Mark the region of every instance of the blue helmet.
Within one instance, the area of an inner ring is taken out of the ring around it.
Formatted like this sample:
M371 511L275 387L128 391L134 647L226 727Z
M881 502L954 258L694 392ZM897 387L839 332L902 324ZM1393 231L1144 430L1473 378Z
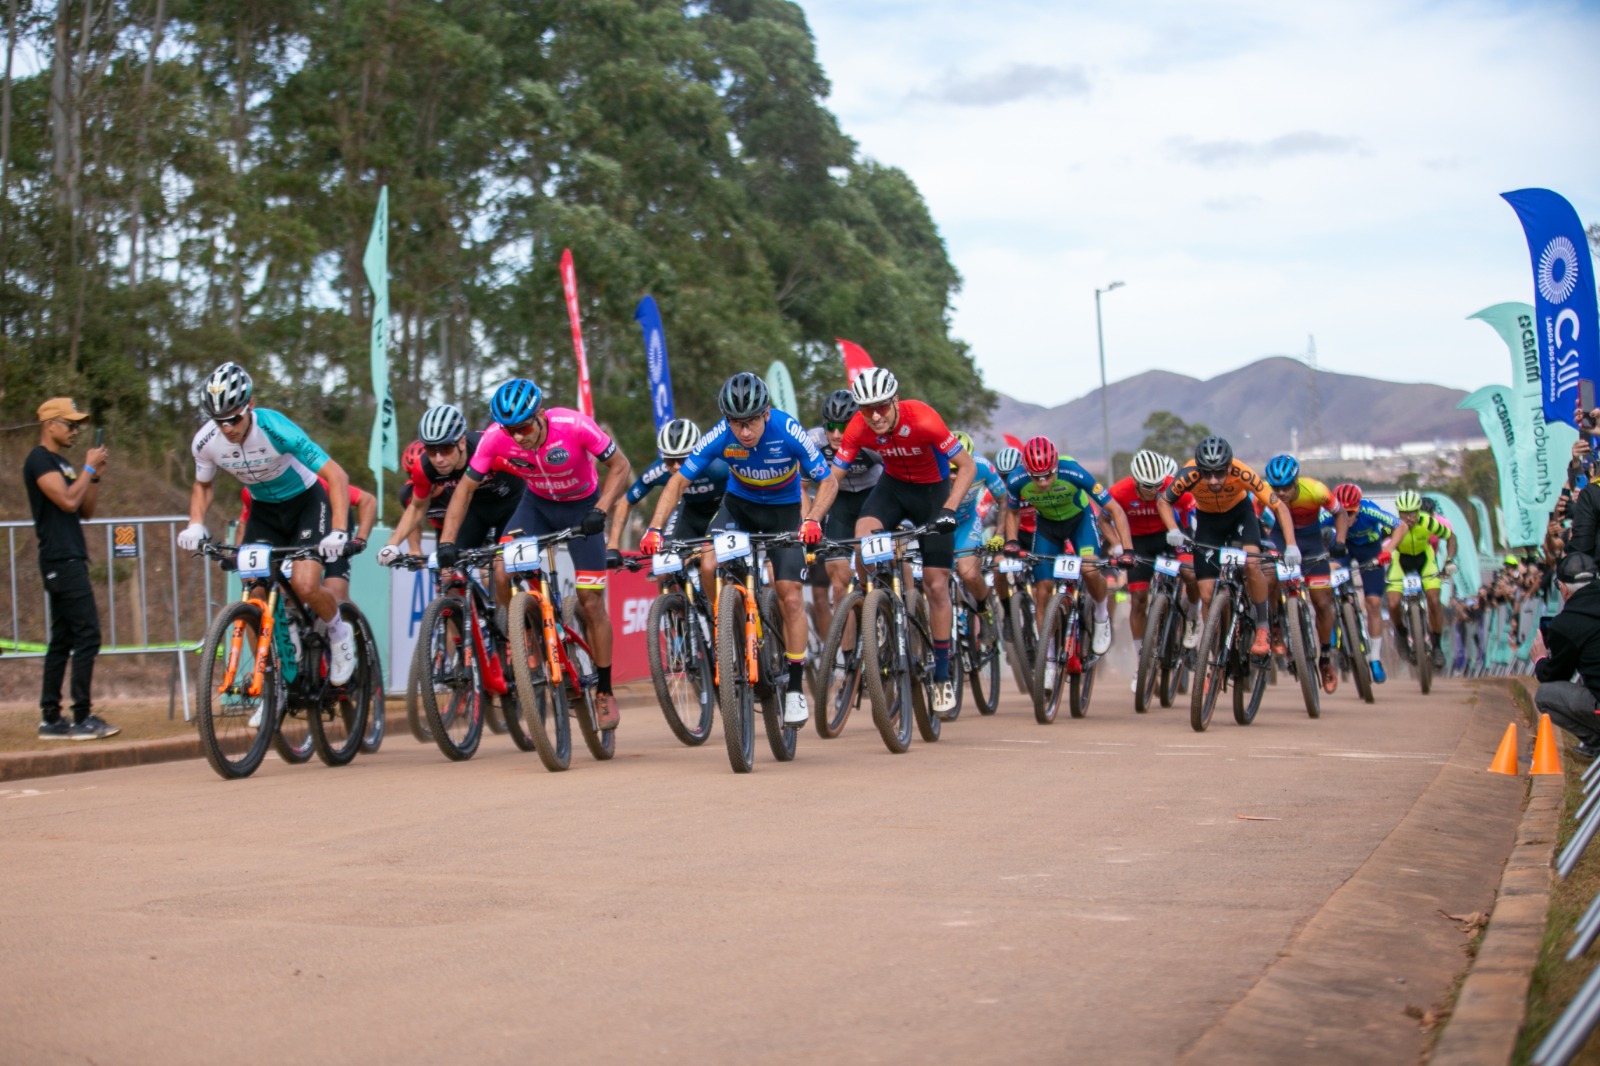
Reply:
M540 407L542 394L538 386L526 378L513 378L500 385L493 394L490 404L490 413L493 420L503 426L516 426L525 424L533 419Z
M1298 461L1292 456L1287 454L1280 454L1270 459L1265 468L1265 479L1273 488L1280 489L1288 488L1296 482L1300 469Z

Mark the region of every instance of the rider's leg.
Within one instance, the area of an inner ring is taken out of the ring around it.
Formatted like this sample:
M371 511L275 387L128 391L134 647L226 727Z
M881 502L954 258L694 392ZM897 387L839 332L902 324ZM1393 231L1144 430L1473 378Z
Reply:
M800 582L791 580L777 580L775 584L783 624L787 669L787 692L800 692L803 687L803 675L808 639L808 633L804 610L803 590Z
M1424 589L1428 607L1428 624L1430 632L1436 644L1443 628L1443 618L1441 596L1440 589Z
M1149 590L1146 588L1130 589L1131 604L1130 609L1130 627L1136 648L1143 638L1145 634L1149 597Z
M319 561L302 559L294 562L292 571L291 584L297 596L316 616L326 622L332 623L336 616L338 602L323 584L322 577L323 566Z
M1331 644L1335 615L1333 590L1329 588L1312 588L1308 591L1315 611L1319 641L1324 655L1328 653Z

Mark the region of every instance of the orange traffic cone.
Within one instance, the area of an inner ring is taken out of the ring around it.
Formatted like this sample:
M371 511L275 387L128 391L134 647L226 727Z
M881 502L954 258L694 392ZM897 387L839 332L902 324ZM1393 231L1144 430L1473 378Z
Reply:
M1531 775L1553 774L1558 775L1562 773L1560 758L1553 724L1548 714L1541 714L1530 771Z
M1517 754L1518 745L1516 722L1509 723L1489 768L1489 772L1517 777L1519 772Z

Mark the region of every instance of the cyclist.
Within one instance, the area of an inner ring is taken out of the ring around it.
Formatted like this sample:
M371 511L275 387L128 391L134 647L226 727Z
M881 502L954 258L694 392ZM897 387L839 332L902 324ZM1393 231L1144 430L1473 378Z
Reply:
M815 513L826 515L852 463L868 447L876 449L884 461L883 473L865 501L853 532L859 537L898 527L904 519L916 525L933 524L934 530L920 538L926 600L935 659L932 693L934 711L945 719L956 711L954 687L950 677L950 642L954 608L949 595L949 574L954 562L953 534L960 523L955 513L973 481L978 467L935 409L920 401L900 398L897 378L886 368L872 367L860 372L850 386L859 410L851 419L833 459L833 475L821 484L813 505Z
M726 492L708 528L712 534L732 530L757 534L798 532L809 545L821 540L821 526L815 513L802 517L801 477L820 482L827 474L827 464L800 423L791 414L773 409L767 384L755 373L741 371L728 379L718 393L718 407L724 417L704 435L663 488L648 529L640 543L641 552L652 555L663 546L665 522L690 485L714 462L724 461L729 469ZM783 620L787 670L784 723L799 729L809 717L803 686L808 632L801 584L805 568L804 547L776 547L768 553ZM709 588L715 561L709 552L703 556L703 579Z
M1383 622L1383 593L1386 580L1384 569L1379 560L1384 541L1393 531L1398 518L1363 496L1361 488L1353 483L1344 483L1333 490L1343 509L1353 517L1342 538L1336 537L1330 551L1336 557L1349 557L1351 570L1358 570L1367 615L1369 648L1373 682L1381 684L1387 679L1381 661Z
M1251 602L1257 631L1249 653L1263 657L1271 652L1268 624L1266 579L1258 564L1261 529L1256 507L1271 508L1279 524L1287 529L1283 552L1286 565L1298 567L1303 559L1293 533L1290 511L1251 467L1235 459L1230 443L1215 435L1200 440L1191 459L1157 499L1170 546L1182 550L1187 539L1173 510L1186 493L1192 494L1195 506L1193 538L1200 545L1241 544L1251 558L1245 570L1246 591ZM1203 608L1208 608L1219 571L1214 552L1195 551L1194 571L1199 584Z
M1054 594L1053 557L1071 549L1083 557L1093 559L1100 550L1100 530L1090 506L1092 500L1112 520L1112 540L1108 546L1109 557L1121 557L1124 545L1132 542L1124 509L1086 469L1069 457L1060 456L1056 446L1045 436L1034 436L1021 449L1022 463L1008 478L1008 510L1006 518L1005 550L1011 553L1021 552L1016 511L1030 503L1038 513L1034 552L1044 558L1033 565L1034 597L1038 617L1042 617L1046 602ZM1091 645L1094 655L1105 655L1112 642L1106 576L1097 569L1089 569L1082 579L1095 605Z
M323 564L340 560L348 544L349 479L343 469L291 421L277 411L255 408L252 377L241 367L229 361L214 369L201 388L200 405L208 420L194 436L190 449L195 461L195 478L191 492L189 524L177 537L179 548L193 552L210 538L203 519L214 498L214 480L220 468L252 488L252 512L243 532L243 542L294 548L316 548L323 561L304 559L293 562L290 581L296 595L327 627L329 642L329 681L341 686L351 678L356 665L354 630L338 613L338 600L322 584Z
M324 568L323 586L341 602L350 601L349 578L351 567L349 556L358 554L365 549L369 535L378 518L378 502L375 496L352 484L348 491L350 508L356 515L357 532L349 541L349 545L344 556L326 564ZM235 533L235 546L245 543L243 533L248 524L252 506L252 495L249 488L245 487L240 489L242 506ZM326 492L328 484L319 477L319 483Z
M514 377L497 388L490 401L492 423L470 456L447 509L437 553L441 570L453 567L459 557L458 542L471 528L467 523L477 491L489 489L492 474L511 474L526 483L499 539L550 535L576 526L583 533L566 542L575 572L579 610L598 674L597 723L602 731L616 728L620 718L611 678L613 633L604 599L610 560L617 556L622 523L613 523L608 541L604 536L607 512L617 503L631 478L630 462L593 418L573 409L542 406L542 392L532 380ZM597 463L607 468L601 485Z
M864 448L859 451L841 481L836 498L823 523L823 536L830 541L843 541L853 537L856 522L867 499L882 474L884 462L876 450ZM840 389L829 394L822 406L822 425L809 431L812 440L830 466L851 418L858 412L858 406L849 390ZM830 558L820 570L823 576L821 583L813 581L815 614L819 633L826 634L830 628L834 606L842 601L847 592L851 573L850 558Z
M1023 507L1017 518L1016 540L1022 553L1031 552L1036 529L1037 514L1031 503ZM997 451L994 466L1003 483L1007 483L1013 471L1017 469L1021 461L1020 449L1008 445ZM999 586L1002 612L1005 626L1009 629L1011 609L1011 582L996 582ZM1002 523L998 528L1004 545L1006 527Z
M412 480L425 454L425 448L421 440L413 440L403 451L401 457L401 467L403 475L399 490L399 497L402 513L410 506L415 494ZM408 550L413 554L420 554L422 535L420 526L411 531L406 540ZM441 509L438 519L442 522L443 513ZM434 522L434 530L438 530L438 524ZM428 518L433 522L432 514Z
M456 490L486 434L469 430L460 408L446 403L429 408L419 421L418 433L422 454L411 471L409 504L385 546L378 553L377 562L392 567L402 555L402 542L420 539L421 524L425 521L440 533ZM513 515L524 491L521 479L508 471L496 471L486 478L473 497L454 540L472 549L495 542ZM503 603L509 602L510 584L497 557L493 566L498 598Z
M729 477L728 464L716 457L684 489L679 503L666 518L662 531L664 540L703 538L723 499ZM687 419L675 419L662 426L657 435L658 460L652 463L628 490L624 498L630 507L637 504L656 487L665 485L680 468L702 436L699 426Z
M1265 480L1289 510L1296 542L1316 545L1321 543L1322 516L1325 511L1333 523L1335 542L1343 541L1352 519L1329 488L1322 481L1300 476L1300 465L1292 455L1280 454L1269 460L1265 468ZM1302 568L1315 614L1319 643L1318 667L1324 691L1331 694L1337 689L1338 677L1331 660L1331 644L1334 621L1334 597L1331 585L1331 563L1327 557L1305 561ZM1284 528L1279 524L1270 535L1275 546L1282 552L1285 542ZM1269 575L1269 588L1276 590L1276 570Z
M1443 616L1440 596L1441 576L1452 576L1456 570L1457 538L1448 524L1425 511L1421 494L1414 490L1402 490L1394 500L1399 518L1385 545L1386 553L1390 556L1387 577L1387 604L1403 654L1418 635L1407 633L1403 613L1400 609L1404 575L1420 574L1428 607L1429 640L1427 649L1418 647L1418 654L1431 654L1436 669L1443 669L1443 652L1439 640L1443 625ZM1448 544L1448 559L1440 568L1437 551L1429 540L1436 537Z
M1146 625L1149 597L1149 585L1154 573L1153 559L1167 550L1165 531L1157 499L1173 478L1176 468L1174 460L1144 448L1133 456L1130 475L1109 487L1109 494L1121 507L1126 517L1130 538L1130 549L1137 558L1128 575L1128 589L1131 599L1130 625L1136 662L1140 653ZM1191 569L1182 576L1190 605L1183 635L1183 646L1190 649L1198 643L1200 615L1199 590ZM1178 503L1179 512L1193 510L1193 495L1185 495Z
M963 431L955 431L956 438L973 458L976 468L973 483L957 509L958 527L954 536L955 568L979 612L984 616L984 631L988 644L992 646L999 636L990 607L989 589L984 579L981 560L976 553L981 545L997 551L1003 546L1003 534L985 534L985 517L980 514L980 504L986 491L993 502L995 525L1002 530L1007 508L1006 501L1008 494L1005 483L988 459L980 455L971 436Z

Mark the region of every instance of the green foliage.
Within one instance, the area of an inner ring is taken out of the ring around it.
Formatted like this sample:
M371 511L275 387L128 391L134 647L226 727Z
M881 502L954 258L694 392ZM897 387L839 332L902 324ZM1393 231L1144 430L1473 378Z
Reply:
M253 369L263 404L286 409L362 479L373 404L367 346L371 302L361 263L380 187L390 195L391 381L404 428L430 403L458 402L477 420L493 387L511 372L536 377L558 402L575 403L575 371L557 264L563 247L574 250L597 414L638 457L653 450L642 342L632 313L641 295L654 294L665 318L680 413L712 422L715 387L728 374L786 359L795 375L804 418L843 377L834 338L856 339L955 424L977 420L993 405L964 344L950 336L950 304L961 283L921 195L904 172L861 158L823 102L828 90L802 10L788 0L376 0L249 2L245 0L65 0L51 9L23 2L18 42L44 59L44 69L14 82L10 157L0 199L0 419L22 422L41 397L68 392L155 457L185 455L197 379L225 358Z

